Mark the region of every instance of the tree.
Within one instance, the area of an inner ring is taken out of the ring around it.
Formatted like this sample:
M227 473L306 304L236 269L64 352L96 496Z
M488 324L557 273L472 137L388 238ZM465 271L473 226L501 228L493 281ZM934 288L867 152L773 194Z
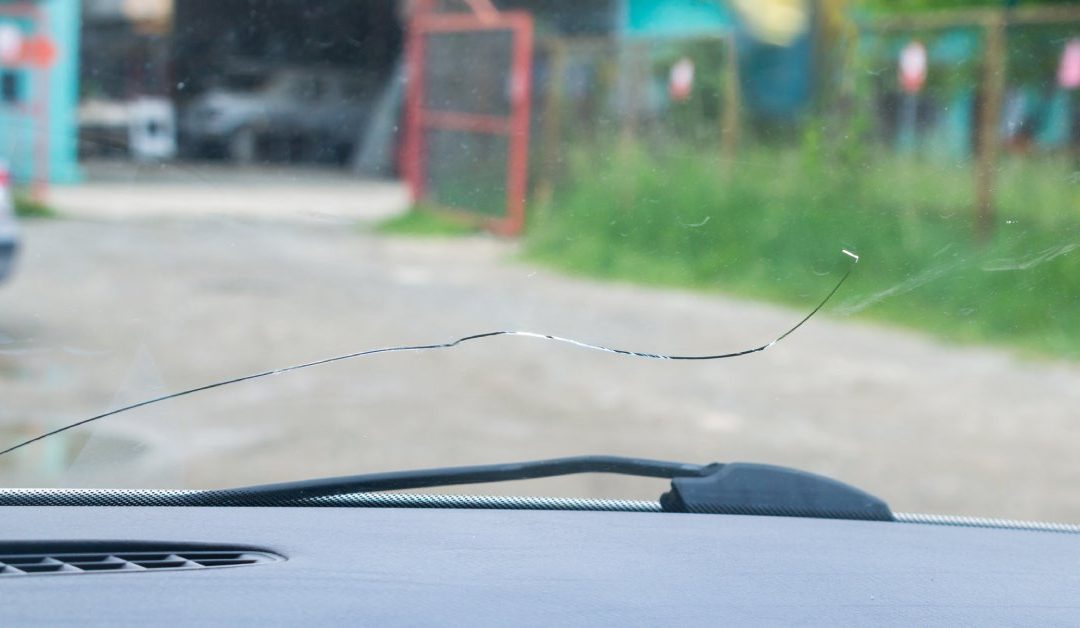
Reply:
M1078 4L1077 0L861 0L856 3L869 10L893 13L904 13L926 11L969 8L999 8L1032 5L1074 5Z

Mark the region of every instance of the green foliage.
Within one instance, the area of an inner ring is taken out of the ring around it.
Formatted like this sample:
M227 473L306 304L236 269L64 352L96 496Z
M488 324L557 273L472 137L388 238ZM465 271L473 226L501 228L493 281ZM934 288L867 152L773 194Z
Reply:
M22 218L49 218L54 217L58 214L51 207L43 203L21 194L16 194L14 199L16 215Z
M1064 23L1043 25L1013 25L1008 27L1008 57L1007 64L1009 80L1013 82L1047 87L1056 85L1056 75L1065 43L1077 35L1077 24Z
M480 229L474 224L427 207L415 206L406 213L386 220L378 224L376 228L381 233L397 235L447 237L467 235L477 233Z
M1078 0L855 0L854 5L878 11L892 13L905 13L952 9L981 8L1002 8L1008 6L1057 5L1071 5L1076 4Z
M860 154L860 162L844 163L831 143L811 133L801 148L747 150L726 176L718 159L687 150L661 156L630 148L604 158L583 152L574 155L572 180L561 186L551 207L534 215L526 245L529 257L573 272L649 283L722 291L804 306L817 300L848 261L839 251L844 247L863 255L858 269L832 308L833 314L864 316L931 331L953 341L986 341L1080 359L1080 214L1080 187L1065 160L1005 162L999 181L1000 227L992 242L977 245L973 236L970 163L953 166L918 162L890 156Z
M681 41L675 40L655 45L649 49L651 64L652 85L666 88L669 83L671 69L680 60L684 58L691 60L694 66L694 78L693 89L688 99L681 102L672 102L669 109L663 113L665 131L685 142L701 145L714 143L719 133L718 121L721 115L724 77L724 42L718 38Z
M952 97L965 90L973 89L979 80L983 59L984 33L981 27L968 25L945 29L914 29L884 33L865 33L861 35L859 56L863 67L861 72L855 75L861 82L872 84L878 93L897 90L897 64L901 50L914 40L923 42L928 48L928 68L925 93L947 98ZM1010 40L1010 50L1016 42Z

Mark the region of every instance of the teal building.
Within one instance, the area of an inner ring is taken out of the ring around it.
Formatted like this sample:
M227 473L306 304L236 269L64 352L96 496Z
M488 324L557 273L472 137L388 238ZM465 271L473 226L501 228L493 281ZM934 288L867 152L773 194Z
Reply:
M620 0L622 4L619 11L617 29L620 34L630 37L638 36L657 37L699 36L729 31L733 28L733 17L726 3L720 0Z
M80 19L80 0L0 0L0 31L10 51L14 39L39 45L44 41L53 51L51 64L46 67L0 59L0 159L7 162L16 183L64 183L78 180L77 143L78 70Z

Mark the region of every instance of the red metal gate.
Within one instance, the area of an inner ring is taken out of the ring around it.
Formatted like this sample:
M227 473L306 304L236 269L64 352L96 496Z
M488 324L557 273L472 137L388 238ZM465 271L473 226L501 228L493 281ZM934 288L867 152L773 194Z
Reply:
M473 217L500 233L515 235L524 228L527 182L533 40L533 21L529 12L513 12L444 14L429 12L418 13L411 21L408 45L409 78L406 109L407 133L403 156L404 172L414 200Z

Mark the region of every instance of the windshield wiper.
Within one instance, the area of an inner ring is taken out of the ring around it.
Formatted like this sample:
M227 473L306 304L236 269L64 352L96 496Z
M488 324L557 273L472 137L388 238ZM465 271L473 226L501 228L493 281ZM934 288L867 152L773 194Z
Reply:
M892 512L885 502L861 490L827 477L779 466L747 463L709 464L703 465L614 456L580 456L527 462L400 471L317 479L197 493L194 505L217 506L310 506L312 500L351 494L525 480L586 473L607 473L619 475L671 479L671 489L660 497L661 510L669 512L779 516L893 521Z

